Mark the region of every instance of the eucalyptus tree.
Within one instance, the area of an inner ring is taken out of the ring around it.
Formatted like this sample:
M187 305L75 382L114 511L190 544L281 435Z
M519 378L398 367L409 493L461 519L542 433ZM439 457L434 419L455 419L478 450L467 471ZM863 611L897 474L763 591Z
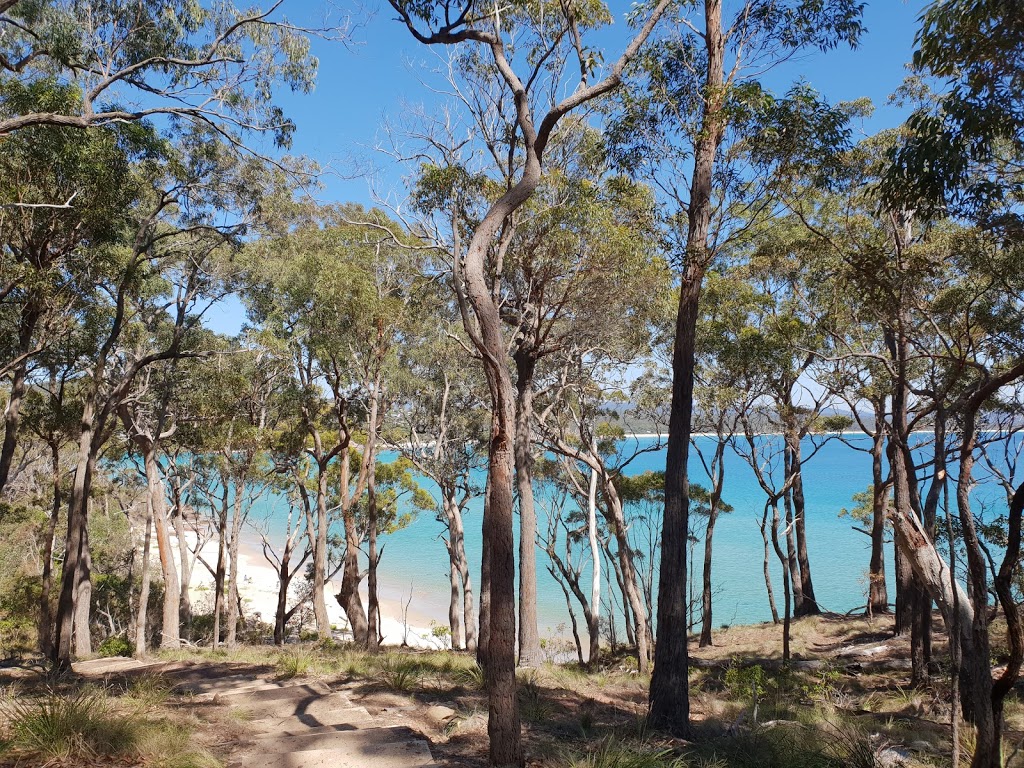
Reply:
M131 175L131 164L160 146L155 134L143 127L114 126L85 133L48 126L30 128L0 143L0 256L3 276L0 288L3 322L9 324L0 361L0 372L11 380L9 401L4 416L4 438L0 456L0 493L7 483L17 443L22 402L40 352L71 331L79 295L88 291L87 275L100 265L103 248L117 243L130 223L130 211L144 191ZM50 100L70 111L82 109L75 93L64 90L52 94ZM49 205L56 199L81 198L73 205Z
M302 30L277 13L279 2L266 9L242 9L229 2L210 7L178 0L146 0L136 3L115 0L88 4L79 0L3 0L0 4L0 99L5 107L0 118L0 136L41 125L80 129L165 116L180 123L211 128L235 143L243 133L258 131L273 135L279 147L286 145L295 126L269 96L282 81L294 90L309 92L312 88L317 62L309 53L308 32L336 38L345 36L343 27ZM71 109L48 96L62 89L80 94L81 109ZM53 198L48 201L60 205L70 198Z
M179 145L138 165L125 183L144 184L146 191L131 211L131 224L118 244L101 250L101 266L90 274L91 285L76 315L91 343L75 362L83 402L74 479L69 496L67 546L57 618L57 630L52 659L61 668L70 663L72 633L75 610L87 612L89 584L87 527L89 490L99 454L111 433L111 420L120 404L130 395L137 376L150 365L181 357L211 298L204 293L219 280L212 266L217 254L231 245L241 223L252 216L259 163L241 162L214 142L191 135ZM168 315L171 319L155 337L153 347L143 350L136 343L136 332L146 335L146 320ZM89 636L79 632L79 652L84 652Z
M778 168L796 158L829 151L845 142L842 116L826 107L803 85L778 99L765 90L759 80L769 69L803 49L828 49L842 43L855 45L861 33L861 4L853 0L765 2L754 0L725 4L720 0L707 0L683 6L673 26L650 45L635 72L638 87L626 92L614 132L622 161L654 184L663 195L668 211L666 229L681 281L672 364L672 402L670 415L658 619L659 634L651 690L651 721L653 726L684 734L689 721L686 636L674 630L686 622L687 478L693 399L696 329L703 276L726 243L744 228L731 217L741 211L744 222L772 207L767 189L779 175Z
M484 491L474 477L483 467L489 422L485 407L486 393L478 372L460 364L467 352L460 328L454 328L455 318L439 328L435 317L430 328L426 322L415 326L419 331L408 335L399 354L400 368L408 374L397 377L394 384L401 402L390 431L402 455L408 459L420 474L432 480L437 486L439 499L435 509L448 534L443 539L449 560L450 593L449 618L453 649L477 650L478 634L472 575L465 547L465 515L469 502Z
M246 302L251 320L264 336L263 344L289 361L293 376L293 393L299 409L299 430L304 436L301 450L314 462L316 474L316 517L310 531L313 536L313 605L320 635L328 638L330 631L325 599L331 482L336 482L346 545L339 599L358 643L367 644L369 637L368 617L359 592L361 533L357 524L357 509L372 479L383 412L385 380L411 289L405 277L415 271L401 267L405 249L391 236L396 227L378 211L344 208L300 211L301 218L290 231L253 242L245 257ZM359 423L365 423L366 436L354 475L351 464L356 444L353 440ZM338 476L333 481L329 472L336 461Z
M474 44L487 52L494 65L487 67L491 81L501 83L508 93L503 101L515 105L515 116L508 126L508 135L520 135L518 172L475 225L464 252L453 253L453 263L461 265L456 281L463 307L465 329L481 354L491 397L493 415L485 544L490 565L490 643L487 654L490 760L495 766L522 765L523 761L514 669L515 560L512 538L515 398L499 307L485 270L486 257L505 223L533 195L541 181L548 143L560 119L573 110L612 91L620 84L624 68L649 36L669 6L668 0L660 0L651 11L638 14L643 25L601 79L594 79L599 58L585 48L583 34L611 20L604 7L586 9L586 14L566 4L541 15L526 6L480 13L473 3L432 2L428 3L392 0L391 5L414 37L426 45ZM575 55L580 74L577 87L563 89L559 84L567 79L566 59ZM559 91L571 94L560 98Z

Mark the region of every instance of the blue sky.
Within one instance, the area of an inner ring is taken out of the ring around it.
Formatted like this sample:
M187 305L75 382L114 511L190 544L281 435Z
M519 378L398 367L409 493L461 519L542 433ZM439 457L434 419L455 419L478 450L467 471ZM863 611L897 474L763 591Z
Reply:
M311 94L280 93L277 101L297 125L291 154L308 156L328 168L319 197L325 202L356 202L372 206L371 184L361 173L371 166L377 169L377 192L402 195L402 176L408 172L374 150L384 120L397 117L411 105L421 105L429 110L438 98L423 84L432 80L437 55L414 40L383 2L352 13L356 23L349 46L317 39L312 47L320 62L317 85ZM858 49L805 54L772 72L766 83L773 91L783 92L795 81L804 79L833 103L867 97L877 105L874 115L862 125L867 134L901 123L905 111L886 105L886 99L905 77L924 0L867 0L864 17L867 33ZM285 0L284 11L291 22L312 26L338 22L347 10L312 0ZM207 323L219 332L236 333L245 317L237 302L231 301L211 311ZM614 30L624 37L629 30L620 20ZM605 58L610 61L619 51L608 49Z

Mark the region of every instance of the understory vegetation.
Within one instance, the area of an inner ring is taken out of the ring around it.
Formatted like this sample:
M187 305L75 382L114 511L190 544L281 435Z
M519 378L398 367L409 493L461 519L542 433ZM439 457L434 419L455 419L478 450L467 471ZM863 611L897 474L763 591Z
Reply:
M304 112L338 143L298 152L299 125L282 108L310 97L322 61L332 61L329 81L400 91L374 68L341 57L370 28L358 3L305 25L284 14L289 0L242 8L230 0L0 0L0 667L43 666L49 687L11 688L3 704L5 760L200 765L221 757L199 708L132 687L72 690L73 663L90 657L248 654L286 680L319 673L417 699L458 695L464 711L442 745L486 741L493 768L551 765L892 765L901 758L999 768L1017 755L1018 682L1024 663L1024 22L1019 1L936 0L921 4L905 79L891 92L838 101L789 66L860 52L872 18L896 18L904 4L837 0L651 0L647 3L387 0L391 29L434 63L414 75L427 103L403 103L378 126L375 161L352 158L369 191L337 200L339 168L326 165L351 143L319 108ZM722 517L732 515L758 539L730 557L772 621L749 638L721 621ZM853 662L807 640L831 627L822 573L841 578L881 655ZM817 505L830 480L815 473L838 448L863 457L847 499ZM838 568L820 515L843 515L865 538L859 566ZM413 590L439 597L443 619L412 632ZM542 584L568 619L560 638L541 638ZM416 524L428 544L404 558L398 533ZM414 581L400 605L388 601L391 574ZM385 650L384 642L439 648L437 655ZM383 38L364 41L404 60L408 51ZM365 122L360 100L346 92L343 107ZM171 753L193 732L197 751ZM875 82L850 65L858 90Z

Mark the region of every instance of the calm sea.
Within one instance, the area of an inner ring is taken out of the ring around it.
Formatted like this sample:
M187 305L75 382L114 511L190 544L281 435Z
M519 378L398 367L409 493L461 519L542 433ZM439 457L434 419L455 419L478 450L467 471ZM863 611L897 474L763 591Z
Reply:
M871 459L866 451L871 441L863 435L850 435L843 441L835 439L822 445L803 467L809 559L818 602L824 610L843 613L865 605L870 545L868 536L854 529L855 521L839 515L840 509L853 507L852 495L865 489L871 481ZM747 462L733 451L727 451L725 463L726 479L723 497L735 510L720 516L714 533L713 608L715 625L756 623L771 620L763 573L763 543L759 526L766 498ZM431 513L420 513L407 527L381 539L383 550L379 578L383 598L404 601L411 595L414 609L446 624L449 591L447 555L442 537L445 528ZM541 635L567 634L568 616L564 593L546 569L547 554L537 549L539 616ZM474 590L478 600L482 499L472 501L465 519L467 552L473 566ZM282 532L284 503L281 498L264 498L253 507L250 520L267 526L271 532ZM990 518L1005 513L1005 497L994 483L981 481L974 492L975 504ZM642 454L627 467L626 474L665 469L664 448ZM770 565L777 603L782 611L782 580L780 564L772 551ZM538 493L539 530L544 531L547 497L541 489ZM894 596L891 543L885 552L890 598ZM702 541L696 543L694 573L699 582L704 547ZM707 485L707 478L694 459L692 481ZM648 449L654 441L641 439L623 444L627 452L637 444ZM712 439L697 437L704 447L711 450ZM804 445L805 456L815 448L809 440ZM395 454L383 454L381 461L394 460ZM590 584L589 569L585 571L583 584ZM975 474L984 479L981 466ZM695 533L702 537L702 524ZM609 592L606 580L602 592Z

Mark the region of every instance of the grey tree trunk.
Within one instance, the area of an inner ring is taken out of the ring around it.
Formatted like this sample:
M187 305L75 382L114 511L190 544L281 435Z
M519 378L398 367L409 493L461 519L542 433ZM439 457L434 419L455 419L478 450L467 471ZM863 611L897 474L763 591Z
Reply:
M516 393L515 471L519 505L520 527L519 550L519 620L518 627L519 649L519 665L526 667L538 666L543 663L538 626L537 611L536 543L537 525L532 479L533 460L532 445L533 401L533 382L536 362L527 351L515 356L517 374Z
M693 157L693 169L687 214L685 269L681 282L672 357L672 391L666 461L665 506L662 534L658 597L657 636L650 690L649 725L685 738L689 731L688 649L686 633L679 630L686 625L687 542L689 527L689 488L688 465L692 424L696 331L703 277L709 258L709 244L715 158L724 134L725 117L723 112L725 39L723 35L721 0L706 0L704 42L707 55L703 114Z
M152 505L147 501L147 512L141 562L141 583L135 630L135 657L143 657L147 654L148 648L147 626L148 620L147 612L150 590L151 570L150 566L152 519Z
M233 502L231 529L231 533L228 545L228 556L230 568L228 577L225 628L225 644L230 648L235 646L237 642L237 632L240 616L240 603L238 587L240 538L242 526L247 513L242 510L242 501L245 485L245 479L243 475L235 480L235 496Z
M155 452L155 444L151 444L150 448L144 452L144 465L147 481L149 501L151 505L164 586L161 637L160 648L180 648L180 590L174 556L171 546L170 540L166 498ZM179 546L184 546L184 542L179 542Z

